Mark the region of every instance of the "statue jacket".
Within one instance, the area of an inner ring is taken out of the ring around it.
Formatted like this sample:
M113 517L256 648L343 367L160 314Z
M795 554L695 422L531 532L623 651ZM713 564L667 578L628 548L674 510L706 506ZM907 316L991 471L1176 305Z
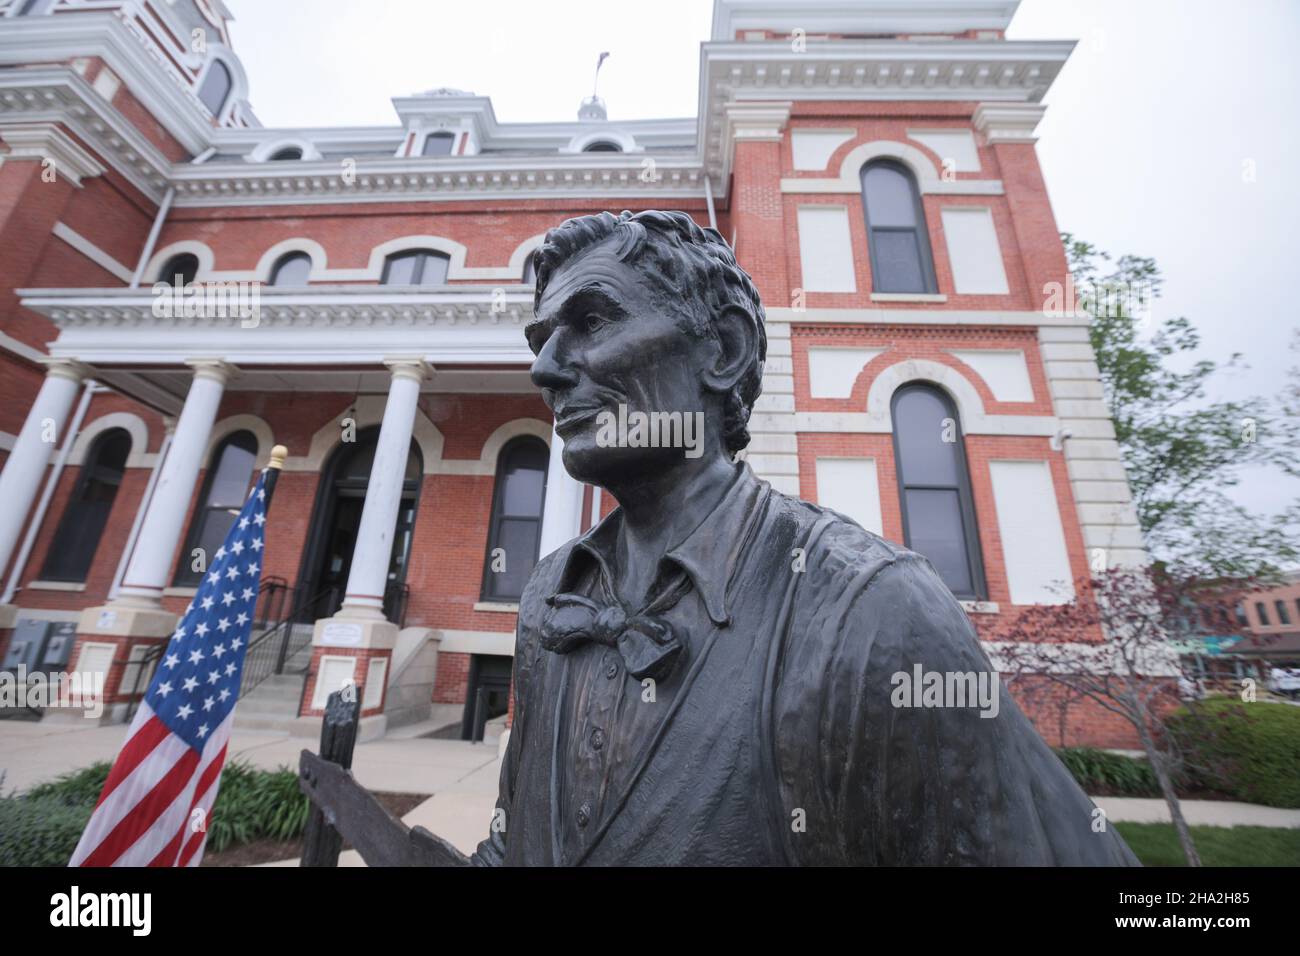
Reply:
M579 594L599 604L614 602L611 575L622 514L616 510L590 532L547 556L535 567L520 601L514 671L514 711L491 831L470 860L477 865L1136 865L1137 861L999 683L964 611L925 558L887 542L835 512L777 493L741 462L729 491L696 529L663 557L646 608L624 608L628 614L651 613L668 622L683 648L670 674L657 680L634 678L615 647L593 641L562 654L542 646L542 629L557 594ZM951 685L983 676L997 690L997 708L919 693L910 683L930 673Z

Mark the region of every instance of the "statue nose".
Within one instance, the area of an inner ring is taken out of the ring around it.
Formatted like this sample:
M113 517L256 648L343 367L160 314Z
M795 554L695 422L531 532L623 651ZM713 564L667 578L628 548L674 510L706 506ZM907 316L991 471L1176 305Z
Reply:
M571 388L577 384L578 378L576 371L570 368L559 353L559 343L562 333L556 332L550 336L532 364L530 374L532 381L538 388L560 390Z

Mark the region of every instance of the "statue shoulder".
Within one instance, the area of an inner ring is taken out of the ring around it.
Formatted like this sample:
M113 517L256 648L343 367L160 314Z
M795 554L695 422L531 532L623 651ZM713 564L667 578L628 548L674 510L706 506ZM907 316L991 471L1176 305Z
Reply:
M882 569L898 561L919 557L909 550L865 529L851 518L832 509L779 493L773 493L782 518L793 519L799 527L797 539L804 542L806 569L817 577L829 578L843 585L855 580L869 579Z

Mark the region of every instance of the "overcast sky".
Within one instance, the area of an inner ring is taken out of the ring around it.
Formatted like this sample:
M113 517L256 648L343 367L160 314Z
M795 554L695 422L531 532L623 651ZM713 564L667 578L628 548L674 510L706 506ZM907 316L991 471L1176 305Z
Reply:
M1239 398L1278 391L1300 354L1289 349L1298 314L1289 296L1289 280L1300 272L1294 247L1299 230L1300 80L1300 3L1288 0L1024 0L1008 32L1012 39L1075 39L1080 42L1049 94L1038 148L1059 226L1112 252L1155 256L1166 278L1156 315L1186 315L1202 330L1204 354L1218 360L1241 351L1251 370L1222 382L1217 394ZM612 120L697 114L699 44L709 37L712 0L551 0L481 0L473 3L436 0L226 0L234 16L233 44L249 74L253 107L265 126L393 125L391 98L445 85L491 96L498 119L507 122L573 120L581 99L590 93L597 53L611 51L599 81ZM1297 484L1261 472L1249 476L1236 497L1264 511L1279 509L1298 494Z

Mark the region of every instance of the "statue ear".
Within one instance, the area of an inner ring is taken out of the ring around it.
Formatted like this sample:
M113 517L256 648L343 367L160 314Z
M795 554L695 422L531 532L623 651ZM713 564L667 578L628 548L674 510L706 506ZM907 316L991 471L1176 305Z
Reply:
M714 327L719 345L712 364L704 373L704 384L712 391L726 394L739 384L756 357L758 348L758 334L753 317L740 305L730 304L724 307L714 320Z

